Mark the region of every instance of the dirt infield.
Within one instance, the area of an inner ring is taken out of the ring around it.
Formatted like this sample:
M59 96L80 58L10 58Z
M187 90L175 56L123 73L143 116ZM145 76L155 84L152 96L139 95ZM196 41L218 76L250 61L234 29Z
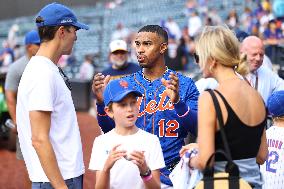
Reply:
M100 134L100 130L97 123L96 119L92 116L87 113L82 113L77 113L81 134L83 148L85 168L86 168L86 172L84 176L84 189L89 189L94 188L95 176L92 172L87 169L88 167L93 142L94 138ZM15 156L15 152L10 151L0 147L0 189L22 189L23 184L22 182L23 174L22 174L24 167L19 160L17 160Z

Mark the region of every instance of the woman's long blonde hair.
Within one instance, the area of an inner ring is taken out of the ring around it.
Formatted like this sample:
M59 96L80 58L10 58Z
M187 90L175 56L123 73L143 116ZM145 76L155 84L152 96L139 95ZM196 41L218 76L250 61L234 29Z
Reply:
M246 56L240 54L239 46L239 42L236 37L234 33L228 27L224 26L205 26L198 38L196 40L196 51L200 59L201 68L204 68L205 64L208 59L215 59L219 63L223 65L228 67L232 67L235 71L242 75L246 75L249 71L249 68L246 61Z

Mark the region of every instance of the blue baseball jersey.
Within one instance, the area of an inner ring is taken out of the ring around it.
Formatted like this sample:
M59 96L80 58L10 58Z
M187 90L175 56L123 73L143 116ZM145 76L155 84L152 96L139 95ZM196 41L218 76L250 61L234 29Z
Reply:
M165 87L162 83L160 78L153 81L152 82L146 79L141 71L139 71L123 78L137 90L141 92L143 96L138 98L138 102L140 107L139 116L135 124L140 128L159 137L165 161L166 167L161 170L161 182L168 185L172 185L169 176L171 168L173 168L180 159L179 155L179 151L184 144L184 139L190 131L195 136L197 132L197 104L199 93L192 79L174 71L169 69L167 69L163 76L164 79L169 80L170 71L178 75L179 81L179 89L180 101L176 104L172 104L165 92ZM106 116L103 110L103 105L98 105L98 117L99 125L105 133L114 128L114 123L110 118Z

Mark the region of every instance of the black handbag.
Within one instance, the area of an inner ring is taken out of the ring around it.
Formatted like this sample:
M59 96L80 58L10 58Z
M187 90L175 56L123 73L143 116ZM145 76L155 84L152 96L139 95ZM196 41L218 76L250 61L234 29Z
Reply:
M220 189L251 189L251 187L248 182L247 182L239 176L239 169L237 165L233 162L228 143L224 129L224 124L221 109L218 101L216 96L212 90L207 90L210 94L213 100L214 105L219 125L222 139L224 146L224 150L219 150L221 149L216 150L209 158L207 161L206 166L203 172L203 179L196 185L195 189L215 189L213 188ZM215 165L211 166L213 162L212 163L214 156L215 158L216 154L219 154L224 156L227 161L224 172L222 172L214 173L214 166Z

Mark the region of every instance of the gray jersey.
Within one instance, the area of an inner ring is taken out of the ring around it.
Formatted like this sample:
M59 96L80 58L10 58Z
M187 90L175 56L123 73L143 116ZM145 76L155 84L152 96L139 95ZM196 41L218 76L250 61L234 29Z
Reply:
M25 55L10 65L9 70L8 70L5 82L5 90L8 90L12 91L17 92L18 86L22 75L26 66L29 61L29 60L28 56Z

